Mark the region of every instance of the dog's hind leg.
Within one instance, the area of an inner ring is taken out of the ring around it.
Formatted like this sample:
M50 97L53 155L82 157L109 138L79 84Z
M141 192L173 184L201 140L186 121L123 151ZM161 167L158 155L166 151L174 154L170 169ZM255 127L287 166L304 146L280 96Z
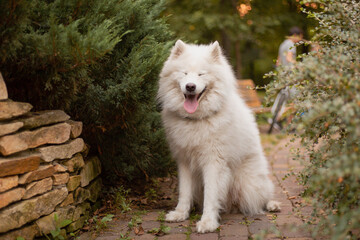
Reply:
M193 194L192 196L193 186L193 182L192 175L191 171L187 165L180 162L178 164L179 186L179 200L177 206L174 211L170 211L165 217L166 221L173 222L178 222L186 220L189 216L189 214L193 200Z
M201 233L215 231L219 225L218 220L219 216L219 212L226 200L228 192L229 182L231 176L231 172L229 168L225 165L221 164L217 161L209 161L203 168L204 195L204 201L203 214L200 221L197 224L197 231Z
M271 181L268 176L263 174L257 175L242 175L240 178L240 182L239 187L240 186L239 190L240 194L239 200L240 204L240 210L245 214L253 215L258 214L262 214L265 212L262 210L275 211L280 210L280 204L275 201L271 201L273 193L273 185Z
M281 203L277 201L271 200L266 204L266 210L270 212L276 212L280 211L281 208L280 207Z

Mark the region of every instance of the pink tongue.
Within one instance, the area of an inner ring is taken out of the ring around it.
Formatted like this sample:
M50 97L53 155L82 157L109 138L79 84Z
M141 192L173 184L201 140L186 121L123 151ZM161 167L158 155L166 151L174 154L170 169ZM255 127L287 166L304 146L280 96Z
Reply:
M195 96L190 96L186 97L184 104L184 108L187 112L191 114L195 112L199 104L197 100L197 96L199 95L193 95Z

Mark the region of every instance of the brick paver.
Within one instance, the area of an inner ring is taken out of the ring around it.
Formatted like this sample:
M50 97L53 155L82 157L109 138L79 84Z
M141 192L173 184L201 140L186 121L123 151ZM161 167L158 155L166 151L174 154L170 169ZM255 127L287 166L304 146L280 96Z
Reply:
M290 146L285 146L290 143L289 138L282 138L275 146L270 143L265 143L264 148L271 166L272 172L272 179L275 185L275 193L274 200L281 202L282 206L281 212L275 213L266 213L265 215L247 216L240 214L222 214L221 225L218 231L213 233L199 234L195 231L196 220L189 220L179 223L159 223L158 217L161 210L152 210L141 216L142 220L141 226L144 230L140 235L136 235L133 230L128 228L125 223L131 219L131 215L114 221L104 230L99 234L92 234L87 233L80 236L80 240L96 239L97 240L123 240L138 239L143 240L152 239L167 240L165 239L178 240L188 239L199 240L232 240L251 239L258 235L262 235L264 239L296 239L300 240L312 239L310 233L304 228L300 227L311 212L311 207L306 207L299 211L297 207L301 201L300 195L303 188L298 185L294 176L289 176L283 180L284 176L291 170L299 170L301 167L299 163L291 159ZM153 233L148 233L155 228L160 228L161 224L172 228L167 234L163 235L160 233L158 236ZM298 143L292 143L292 145L297 147Z

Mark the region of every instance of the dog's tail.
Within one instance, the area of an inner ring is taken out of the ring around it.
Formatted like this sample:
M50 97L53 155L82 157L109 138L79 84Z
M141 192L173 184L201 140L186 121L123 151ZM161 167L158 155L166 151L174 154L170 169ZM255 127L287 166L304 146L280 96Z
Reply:
M280 207L281 203L276 201L270 200L266 205L266 210L270 212L278 212L282 209Z

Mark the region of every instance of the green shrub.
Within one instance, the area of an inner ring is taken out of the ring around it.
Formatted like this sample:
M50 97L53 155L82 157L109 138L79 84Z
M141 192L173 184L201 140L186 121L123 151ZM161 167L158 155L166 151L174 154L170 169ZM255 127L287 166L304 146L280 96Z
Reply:
M15 0L15 1L6 0L0 2L0 8L2 12L0 27L0 34L1 70L8 85L10 97L21 100L27 100L34 104L36 108L68 108L82 90L93 80L90 75L90 66L94 64L107 53L111 51L121 39L121 35L128 33L116 17L117 12L126 4L115 0L105 1L89 1L85 3L81 1L62 0L46 1L42 0L28 1Z
M293 68L281 68L276 75L276 80L268 86L270 96L285 86L295 86L298 92L293 100L297 114L292 126L295 126L302 144L306 150L307 161L304 170L298 175L306 188L305 193L313 197L314 216L313 237L326 236L332 239L358 239L360 226L360 94L360 2L351 0L333 1L320 0L322 1L313 1L323 8L321 12L308 12L309 16L315 18L319 23L313 41L318 43L321 47L321 51L303 55L301 61L297 62ZM305 158L303 154L296 154L298 159Z
M94 80L77 102L73 112L79 114L79 118L83 120L86 126L87 141L97 149L104 164L104 170L111 178L118 177L131 181L135 179L148 179L152 176L162 176L172 169L174 165L170 160L170 156L165 139L159 113L157 112L155 98L157 90L158 75L167 56L172 43L168 42L171 36L163 19L158 17L163 9L163 1L151 0L143 0L139 1L129 1L130 6L121 9L118 14L122 16L124 29L132 31L123 36L121 42L117 44L111 53L101 60L101 64L92 67L92 75Z
M171 43L171 36L164 19L159 17L164 7L164 1L152 0L86 0L36 0L32 1L6 0L0 2L0 69L8 86L9 96L14 100L31 102L36 110L61 108L68 112L73 118L84 122L83 138L90 144L92 151L100 155L105 175L112 181L119 177L126 180L138 179L142 180L166 174L172 167L159 115L156 109L155 98L159 71L168 54Z

